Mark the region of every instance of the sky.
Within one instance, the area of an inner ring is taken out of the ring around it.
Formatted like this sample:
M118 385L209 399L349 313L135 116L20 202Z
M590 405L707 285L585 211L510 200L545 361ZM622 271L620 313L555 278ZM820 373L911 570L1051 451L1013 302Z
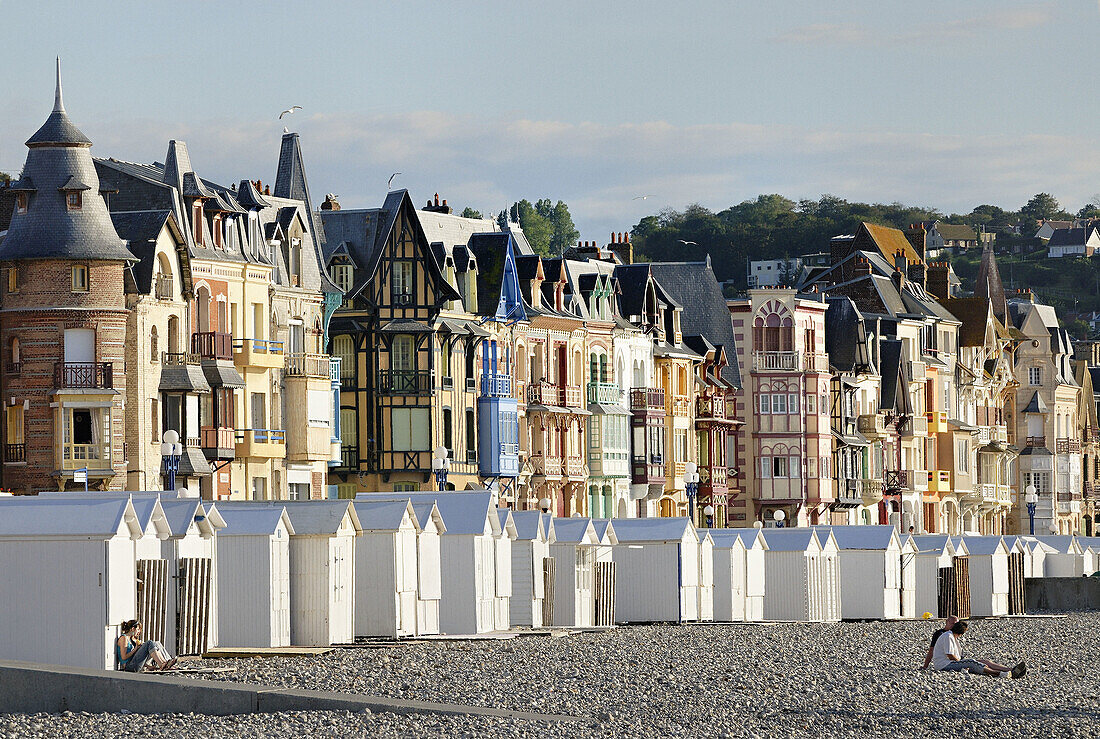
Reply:
M646 215L695 203L717 210L772 191L797 200L829 194L853 200L933 206L947 212L967 212L983 202L1016 209L1035 193L1047 190L1074 211L1100 191L1091 154L1100 135L1100 101L1090 90L1100 15L1099 1L928 0L918 3L891 0L671 2L599 0L538 3L492 0L304 3L279 0L195 0L189 3L0 1L4 112L0 117L0 171L18 172L27 154L23 143L49 114L53 100L54 56L61 55L66 109L94 144L93 155L142 162L163 161L169 139L185 139L199 175L226 184L246 178L273 181L283 125L299 133L315 202L334 192L344 208L380 206L391 174L419 205L437 193L452 205L494 212L521 198L568 202L582 239L605 241L612 231L626 231ZM293 104L303 109L277 120Z

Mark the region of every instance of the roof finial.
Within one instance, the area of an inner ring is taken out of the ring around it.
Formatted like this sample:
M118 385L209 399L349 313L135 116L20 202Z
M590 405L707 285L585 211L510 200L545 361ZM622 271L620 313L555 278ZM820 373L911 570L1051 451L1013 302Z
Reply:
M55 103L53 112L65 112L63 104L62 94L61 73L60 58L56 57L56 80Z

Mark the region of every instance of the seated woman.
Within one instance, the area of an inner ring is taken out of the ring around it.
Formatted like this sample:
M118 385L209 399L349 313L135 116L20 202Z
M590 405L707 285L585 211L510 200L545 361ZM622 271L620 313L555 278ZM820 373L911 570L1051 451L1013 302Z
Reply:
M116 655L120 670L139 672L151 662L149 669L165 670L170 668L176 664L177 659L170 656L161 643L155 640L145 641L141 640L142 630L142 624L137 620L129 620L121 624L122 635L116 640Z

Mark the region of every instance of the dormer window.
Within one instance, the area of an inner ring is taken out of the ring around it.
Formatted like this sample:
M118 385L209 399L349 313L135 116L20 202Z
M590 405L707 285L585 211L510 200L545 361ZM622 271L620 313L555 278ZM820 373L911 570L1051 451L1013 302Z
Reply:
M222 239L222 215L214 215L212 221L212 230L213 244L215 248L222 248L223 244Z
M192 206L193 235L196 245L202 245L203 241L203 214L201 201L196 200Z
M26 213L28 206L28 198L27 193L21 192L16 194L15 212L20 215Z
M72 211L80 210L82 207L82 191L69 191L66 195L67 210Z

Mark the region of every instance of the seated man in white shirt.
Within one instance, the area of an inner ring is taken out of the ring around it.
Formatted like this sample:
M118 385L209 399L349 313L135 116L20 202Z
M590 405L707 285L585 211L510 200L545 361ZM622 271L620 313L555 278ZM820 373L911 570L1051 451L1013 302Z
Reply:
M964 621L960 621L939 636L933 649L932 666L937 671L967 671L973 674L1001 677L1011 676L1014 680L1026 674L1026 667L1022 661L1011 669L992 663L962 658L959 638L968 630L968 624Z

